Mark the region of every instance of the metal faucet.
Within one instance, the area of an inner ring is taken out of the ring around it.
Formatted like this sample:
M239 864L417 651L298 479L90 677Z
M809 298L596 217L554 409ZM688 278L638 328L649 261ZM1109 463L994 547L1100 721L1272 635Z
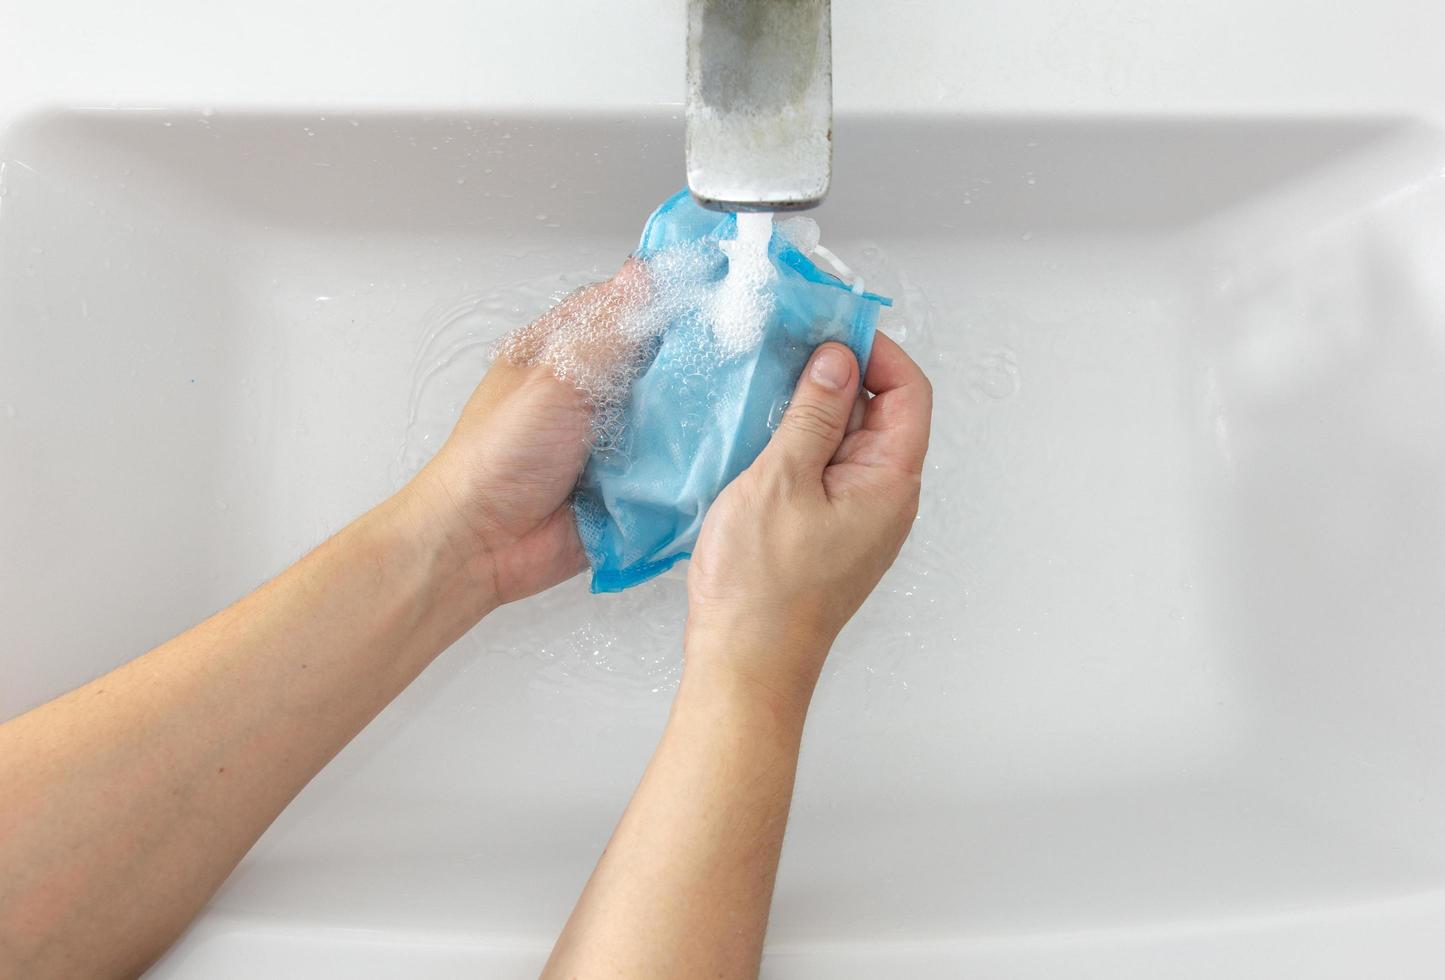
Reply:
M703 206L720 211L784 211L810 208L819 204L830 186L832 151L831 22L830 0L689 0L688 79L686 110L687 177L691 193Z

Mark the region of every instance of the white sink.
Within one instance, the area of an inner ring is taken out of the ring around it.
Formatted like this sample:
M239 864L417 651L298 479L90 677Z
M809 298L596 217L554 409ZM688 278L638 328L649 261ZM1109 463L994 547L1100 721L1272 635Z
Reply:
M1445 137L1431 127L1380 117L1337 119L884 118L840 115L832 200L817 214L827 243L899 302L889 325L933 375L939 399L922 514L900 562L835 649L811 722L770 932L770 977L1437 976L1445 966L1445 659ZM616 268L652 207L681 184L681 124L672 116L55 111L27 115L0 137L0 711L6 718L135 655L248 590L387 492L434 447L485 363L486 340L545 309L551 295ZM257 846L155 977L534 975L632 788L661 726L678 668L683 586L672 577L619 596L589 597L581 580L495 616L454 648L312 783Z

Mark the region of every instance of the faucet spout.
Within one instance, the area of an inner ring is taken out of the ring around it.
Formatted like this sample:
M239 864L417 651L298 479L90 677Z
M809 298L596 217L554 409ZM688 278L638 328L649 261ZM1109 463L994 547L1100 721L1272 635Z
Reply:
M831 23L830 0L689 0L688 76L686 149L688 184L693 196L706 207L724 211L784 211L815 207L827 192L831 178L832 134Z

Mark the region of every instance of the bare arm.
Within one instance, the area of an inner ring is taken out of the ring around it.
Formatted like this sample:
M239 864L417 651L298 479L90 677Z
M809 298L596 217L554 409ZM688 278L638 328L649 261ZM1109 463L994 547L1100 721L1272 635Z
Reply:
M783 704L725 674L709 678L693 672L681 686L659 746L552 955L545 977L748 977L756 974L791 797L804 716L796 704Z
M172 942L257 838L307 781L439 653L497 604L531 594L579 571L584 561L567 500L586 455L587 409L578 393L543 369L497 363L482 382L444 449L406 489L358 520L259 591L148 654L56 700L0 726L0 979L136 976ZM568 301L589 302L608 282Z
M858 367L845 347L826 345L847 367L840 375L813 374L822 351L815 355L779 431L757 462L725 491L708 514L689 572L689 610L684 677L658 748L552 953L543 978L749 978L758 971L807 707L832 641L893 560L912 522L928 435L932 391L919 369L888 338L879 336L865 385L874 397L855 404Z
M140 658L0 727L0 975L19 977L134 975L180 931L284 806L322 766L445 647L495 603L484 583L472 583L428 538L419 504L403 497L365 516L256 593Z

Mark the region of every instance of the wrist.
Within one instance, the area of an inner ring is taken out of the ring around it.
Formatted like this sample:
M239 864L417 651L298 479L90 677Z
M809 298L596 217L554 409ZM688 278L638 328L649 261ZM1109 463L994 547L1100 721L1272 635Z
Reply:
M442 618L454 620L469 628L500 604L489 555L475 537L460 532L426 484L415 480L363 517L359 523L375 549L377 568L393 579L396 588L413 593Z
M821 637L793 636L765 637L745 631L723 633L712 630L694 629L690 624L685 645L685 663L678 700L715 702L729 709L762 712L780 723L791 723L801 727L830 645Z
M800 739L811 697L812 689L775 684L764 679L713 664L691 661L685 667L669 720L670 725L698 724L713 730L730 732L740 737L766 734L772 737Z

